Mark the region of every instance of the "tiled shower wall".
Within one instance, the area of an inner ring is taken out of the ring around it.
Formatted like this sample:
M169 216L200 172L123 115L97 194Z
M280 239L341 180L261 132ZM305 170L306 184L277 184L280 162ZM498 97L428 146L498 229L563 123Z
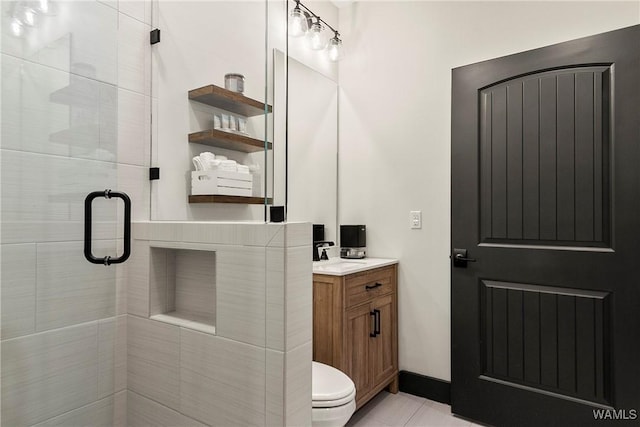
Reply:
M0 147L1 177L1 363L1 421L3 426L56 425L124 425L126 421L126 301L123 290L124 268L89 264L82 255L84 197L90 192L107 189L125 191L132 199L134 220L149 219L149 183L148 178L150 130L150 50L148 42L151 16L150 1L51 1L49 13L38 13L33 27L27 28L18 36L12 33L11 18L20 12L20 2L2 1L1 82L2 136ZM119 201L96 200L94 207L94 254L101 256L120 252L122 229Z
M312 299L311 225L307 223L274 224L182 222L134 223L133 257L129 264L127 352L128 425L132 427L145 426L281 426L288 425L303 426L311 424ZM165 265L158 261L162 252L156 248L169 248L192 260L192 273L204 269L215 270L215 296L210 308L215 310L215 334L199 332L186 322L168 324L151 316L166 289Z

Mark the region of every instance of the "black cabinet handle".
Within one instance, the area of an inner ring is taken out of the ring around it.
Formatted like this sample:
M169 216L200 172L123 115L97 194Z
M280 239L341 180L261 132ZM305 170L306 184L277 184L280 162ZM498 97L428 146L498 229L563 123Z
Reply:
M113 264L117 264L125 262L130 257L131 237L131 201L128 195L122 192L115 192L108 189L103 191L96 191L91 193L85 198L84 211L85 220L84 235L84 256L90 262L96 264L102 264L106 266ZM92 203L94 199L99 197L103 197L108 199L115 198L119 198L123 200L124 204L124 249L123 254L119 257L111 258L109 255L102 258L95 257L92 252Z
M380 310L376 309L372 310L374 311L370 311L370 316L373 316L373 331L374 332L370 333L370 337L375 337L380 334Z
M370 337L376 337L376 318L377 318L376 314L376 310L372 311L369 312L370 316L373 316L373 332L370 333Z
M372 289L374 289L383 285L380 283L376 283L373 285L365 285L365 289L368 291Z

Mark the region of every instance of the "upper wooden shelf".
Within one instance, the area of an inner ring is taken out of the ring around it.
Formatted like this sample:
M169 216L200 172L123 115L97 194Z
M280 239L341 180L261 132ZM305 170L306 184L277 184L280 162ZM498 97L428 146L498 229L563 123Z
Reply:
M261 151L265 150L264 141L260 140L241 134L214 129L210 129L189 134L189 143L198 143L221 148L249 153ZM272 149L272 142L267 142L267 149Z
M219 108L237 114L248 117L261 115L265 113L265 104L236 92L231 91L215 85L209 85L189 91L189 99ZM272 113L272 106L268 105L266 107L268 113Z

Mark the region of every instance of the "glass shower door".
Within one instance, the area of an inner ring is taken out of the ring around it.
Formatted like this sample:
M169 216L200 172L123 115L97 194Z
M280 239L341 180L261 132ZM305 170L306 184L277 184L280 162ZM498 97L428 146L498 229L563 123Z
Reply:
M126 307L122 287L123 267L89 264L83 254L85 196L94 191L125 191L132 194L135 215L140 215L139 205L149 205L142 188L148 156L144 141L145 87L145 69L136 68L138 51L132 51L131 31L148 38L148 25L134 18L114 1L1 1L1 139L0 143L1 249L1 402L2 424L9 426L34 425L48 420L63 425L115 425L124 417L126 341ZM123 212L121 200L99 197L92 203L92 253L98 258L123 254Z

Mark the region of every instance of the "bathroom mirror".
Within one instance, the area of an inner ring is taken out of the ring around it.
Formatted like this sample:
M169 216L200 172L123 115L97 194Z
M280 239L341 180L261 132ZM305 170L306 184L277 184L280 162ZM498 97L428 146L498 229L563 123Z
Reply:
M287 192L287 221L303 221L325 225L325 240L337 242L337 199L338 109L338 86L336 82L315 70L288 56L287 61L287 172L286 180ZM282 64L285 60L285 53L275 50L276 64ZM284 71L276 66L276 75Z

